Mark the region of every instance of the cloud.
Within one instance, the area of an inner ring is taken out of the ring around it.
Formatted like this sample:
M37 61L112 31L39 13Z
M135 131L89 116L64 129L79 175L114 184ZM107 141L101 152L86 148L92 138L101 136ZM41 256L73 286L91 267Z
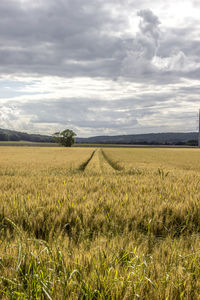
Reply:
M0 69L1 73L29 73L45 75L63 75L68 77L81 75L102 76L110 75L112 69L116 69L114 59L118 54L120 39L116 38L112 33L120 30L123 21L115 18L105 9L100 0L95 1L89 0L84 2L79 0L57 1L51 0L39 2L36 6L32 5L27 0L23 5L18 1L11 2L2 0L0 4Z
M122 72L123 76L136 80L155 82L157 84L174 82L174 80L178 81L182 78L189 78L196 74L196 70L200 70L200 62L198 54L199 41L190 41L195 47L190 51L191 46L186 39L191 32L191 28L186 29L174 29L169 32L166 37L162 37L162 31L160 28L161 23L157 16L150 10L146 9L138 12L138 16L141 18L139 25L140 30L136 35L132 43L132 49L128 51L126 56L123 61L122 68Z
M195 63L195 61L185 55L184 52L180 51L176 54L174 54L170 57L167 57L163 58L155 56L153 62L156 67L161 70L172 71L186 72L190 72L200 69L200 63Z
M160 31L158 27L158 26L160 23L160 22L157 16L153 14L153 13L151 10L147 9L145 10L140 10L138 13L138 17L139 15L142 19L140 22L139 26L142 33L148 37L156 43L156 46L158 46L158 42L157 44L160 35Z
M194 54L196 47L192 47L196 41L187 36L182 35L174 30L173 35L168 32L167 28L162 28L162 20L160 21L158 16L149 9L133 10L132 16L127 18L127 9L136 5L135 1L110 1L106 3L100 0L95 1L70 0L64 1L46 0L34 2L14 0L10 1L2 0L0 4L0 74L30 74L40 76L85 77L99 77L113 79L121 77L126 79L130 78L142 82L148 80L158 82L159 77L161 82L173 80L174 76L177 78L191 76L190 72L195 69L194 65L199 62L198 51ZM131 19L140 19L137 32L127 33ZM139 6L149 5L149 1L142 1ZM167 75L165 71L176 71ZM189 61L189 70L185 69ZM167 64L167 70L162 68ZM166 39L162 37L166 33ZM185 67L181 69L183 63ZM168 48L169 52L165 53Z
M51 134L56 131L66 128L70 128L75 130L79 136L83 136L103 134L126 134L148 132L175 131L183 131L183 123L184 125L184 131L192 131L196 130L195 108L198 109L198 96L199 90L198 86L193 86L185 82L185 86L179 87L171 85L167 90L161 86L153 91L151 86L147 89L141 92L141 87L137 87L140 92L137 93L135 86L135 95L131 95L131 88L129 92L129 97L112 98L105 100L103 96L104 90L100 92L101 98L74 97L72 98L48 98L41 100L36 98L32 100L16 101L16 99L4 101L0 108L0 127L7 128L6 123L11 129L26 130L30 132L38 132L47 134ZM128 89L128 85L123 88ZM116 94L112 90L113 96ZM190 97L187 96L190 92ZM193 103L193 108L190 104Z
M142 10L138 12L138 16L142 18L141 19L139 25L140 30L137 34L135 38L132 42L132 48L128 51L126 56L123 61L122 66L122 72L123 76L128 77L148 76L153 73L156 72L156 68L152 65L151 61L156 54L158 48L160 32L159 27L160 22L158 18L149 10Z
M130 133L157 131L163 131L180 129L187 123L186 131L194 129L190 116L185 115L187 122L182 121L184 111L192 112L198 108L200 65L199 53L200 49L199 28L200 24L198 19L199 7L196 1L191 2L187 0L173 2L157 0L153 2L148 0L111 0L107 1L97 0L45 0L41 1L17 0L0 0L0 7L0 127L44 133L50 133L67 126L76 129L80 135Z

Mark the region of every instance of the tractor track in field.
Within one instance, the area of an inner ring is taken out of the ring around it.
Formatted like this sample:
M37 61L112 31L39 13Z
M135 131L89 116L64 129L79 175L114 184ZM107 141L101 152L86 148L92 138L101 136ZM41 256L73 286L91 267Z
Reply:
M106 171L109 172L121 171L123 168L116 162L109 158L106 154L102 149L98 148L99 149L94 150L88 159L79 166L78 170L83 172L86 171L93 171L97 173L105 173Z
M92 159L94 155L97 150L94 150L89 158L90 159L88 159L79 166L78 169L80 171L85 171L86 168L89 163Z
M108 157L102 149L101 148L101 152L103 157L106 161L113 169L117 171L121 171L123 168L115 161L114 161Z

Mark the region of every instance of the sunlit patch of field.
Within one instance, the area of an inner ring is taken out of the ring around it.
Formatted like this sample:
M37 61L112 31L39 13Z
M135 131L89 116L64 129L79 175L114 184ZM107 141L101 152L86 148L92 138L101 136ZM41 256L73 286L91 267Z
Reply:
M198 149L141 149L56 148L0 147L0 298L5 299L198 299L200 294L200 173L200 154Z
M85 148L78 149L68 148L62 148L58 147L52 148L44 147L46 148L34 147L2 147L0 150L0 175L15 175L26 174L30 176L35 174L41 176L45 174L49 175L68 172L70 170L76 170L83 162L89 158L91 154L94 149L92 148L87 149Z
M170 170L178 169L182 171L187 170L196 171L200 171L200 154L199 149L190 149L182 148L184 149L176 148L156 148L150 149L152 148L143 148L133 149L129 148L127 149L115 148L105 150L108 155L116 161L120 161L128 168L133 168L138 167L154 169L159 168L164 168Z

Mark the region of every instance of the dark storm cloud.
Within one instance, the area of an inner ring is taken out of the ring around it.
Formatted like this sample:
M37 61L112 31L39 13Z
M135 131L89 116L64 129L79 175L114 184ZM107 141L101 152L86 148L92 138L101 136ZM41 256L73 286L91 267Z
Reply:
M180 51L197 63L199 59L198 55L200 47L200 41L194 41L190 35L192 28L185 30L182 35L177 29L168 33L167 29L164 39L160 27L161 21L150 9L135 10L135 1L110 1L106 2L99 0L94 1L90 0L85 1L79 0L60 0L26 1L22 2L15 0L0 0L0 73L5 74L22 74L26 73L40 75L53 75L71 77L79 76L112 78L123 77L141 82L149 80L162 83L177 80L181 77L193 77L193 70L178 71L174 70L161 70L151 62L157 54L162 58ZM128 26L128 21L123 14L114 15L111 11L111 7L125 7L126 5L134 10L140 19L139 30L138 34L124 34Z
M38 2L40 5L33 6L28 4L20 5L18 1L3 1L0 2L0 58L1 72L29 72L52 75L81 76L100 75L104 76L111 73L115 66L114 58L119 57L120 40L114 36L111 32L120 30L122 20L113 18L103 7L100 0L95 1L69 0L66 1L62 0L57 1L49 0Z
M80 135L130 133L175 130L182 128L183 124L187 124L186 131L193 130L194 114L189 110L196 110L198 106L199 88L197 81L200 77L200 43L198 21L191 19L178 27L162 24L163 11L158 9L154 11L155 6L165 5L167 10L170 3L163 4L161 0L153 2L149 0L111 0L107 1L99 0L39 0L35 1L25 0L0 0L0 77L7 74L10 81L10 89L7 89L7 82L2 81L0 101L0 127L44 133L50 133L68 127L76 130ZM131 15L137 25L133 33L130 29ZM14 77L22 81L22 87L16 88ZM39 83L31 84L36 75ZM195 6L199 5L197 1L193 1ZM188 109L188 113L182 112Z

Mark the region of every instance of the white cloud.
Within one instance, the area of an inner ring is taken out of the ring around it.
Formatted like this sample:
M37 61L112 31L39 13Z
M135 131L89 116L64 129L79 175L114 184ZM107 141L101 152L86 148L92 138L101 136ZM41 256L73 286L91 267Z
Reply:
M169 131L196 130L195 111L199 108L200 44L199 31L200 27L199 14L200 5L196 1L182 0L173 1L127 0L110 0L106 1L80 0L45 0L41 1L19 0L0 0L0 127L44 133L51 133L67 126L75 129L79 135L131 133Z
M174 71L187 72L194 71L198 69L200 69L200 63L197 63L193 60L185 55L184 52L180 51L178 53L171 56L172 57L167 57L163 58L155 56L153 59L152 63L160 70L167 71Z

